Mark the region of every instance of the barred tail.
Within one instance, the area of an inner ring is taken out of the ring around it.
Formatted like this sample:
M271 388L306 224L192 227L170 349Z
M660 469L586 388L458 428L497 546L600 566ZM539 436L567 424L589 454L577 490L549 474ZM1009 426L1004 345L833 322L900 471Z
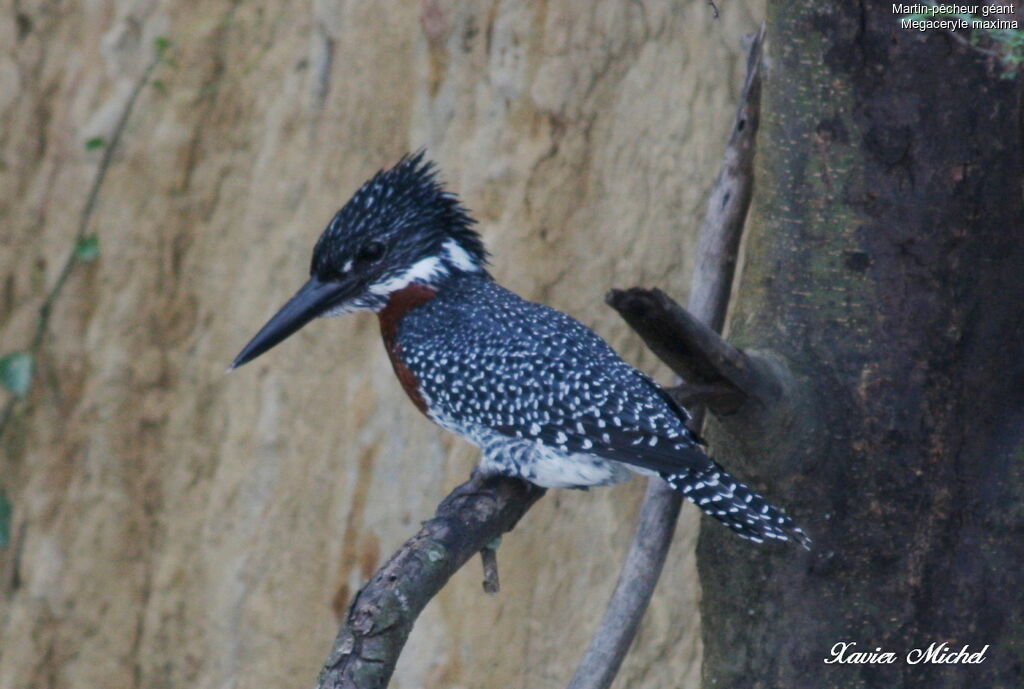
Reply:
M806 549L810 548L811 539L782 510L771 505L761 496L740 482L717 463L713 462L707 468L673 473L662 472L661 476L671 486L693 502L705 513L721 522L742 537L760 543L767 539L785 540L794 539Z

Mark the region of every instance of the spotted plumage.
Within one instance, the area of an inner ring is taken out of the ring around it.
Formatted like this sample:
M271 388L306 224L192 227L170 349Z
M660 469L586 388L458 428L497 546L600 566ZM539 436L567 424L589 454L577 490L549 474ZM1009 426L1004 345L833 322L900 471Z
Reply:
M235 367L256 357L315 317L368 309L379 314L385 346L400 381L412 400L432 421L482 448L481 468L484 472L520 477L544 487L585 487L620 482L635 473L660 477L711 516L751 541L794 539L807 546L807 536L786 516L708 457L686 425L689 414L647 376L624 362L598 335L577 321L556 310L524 300L497 284L486 270L486 253L467 212L438 182L433 166L418 155L405 158L393 169L376 174L333 218L314 249L310 281L264 328L236 359Z

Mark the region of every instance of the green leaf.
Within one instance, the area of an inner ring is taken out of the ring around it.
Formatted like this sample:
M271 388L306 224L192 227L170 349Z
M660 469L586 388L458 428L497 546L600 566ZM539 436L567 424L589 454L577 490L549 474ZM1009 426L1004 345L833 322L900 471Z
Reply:
M10 524L12 512L12 506L4 491L0 489L0 548L6 548L10 542Z
M99 255L100 251L99 238L95 235L87 235L79 239L75 248L75 255L78 260L88 263L94 261Z
M16 397L23 397L29 390L31 383L33 368L33 360L31 352L14 352L0 358L0 384Z
M98 136L90 138L85 142L84 146L87 151L93 151L101 148L105 146L106 142L104 138Z
M154 47L158 57L162 57L169 48L171 44L170 39L164 36L159 36L154 39Z

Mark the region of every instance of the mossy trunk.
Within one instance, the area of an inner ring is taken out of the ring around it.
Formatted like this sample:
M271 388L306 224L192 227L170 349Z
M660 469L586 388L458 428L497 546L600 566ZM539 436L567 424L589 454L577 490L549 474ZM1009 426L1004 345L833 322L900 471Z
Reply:
M1024 441L1024 232L1019 81L1000 79L998 66L944 33L901 30L890 3L837 0L777 0L769 4L762 128L755 195L743 268L730 325L732 341L788 367L786 403L771 409L747 407L714 423L707 434L720 459L788 508L816 541L810 553L779 546L757 553L714 524L704 523L697 555L703 589L704 687L814 688L1019 687L1024 681ZM944 641L953 649L989 647L981 665L909 663L905 654ZM838 642L856 642L850 650L894 652L893 663L826 664Z

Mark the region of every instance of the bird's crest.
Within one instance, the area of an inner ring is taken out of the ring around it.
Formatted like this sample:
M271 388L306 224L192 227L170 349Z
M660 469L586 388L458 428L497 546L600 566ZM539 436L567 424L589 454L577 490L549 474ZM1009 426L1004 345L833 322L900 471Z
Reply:
M313 255L311 270L313 274L325 274L337 260L336 253L354 238L361 240L373 235L392 236L401 233L403 242L414 244L421 242L435 242L441 232L441 239L453 239L481 266L486 264L488 254L475 227L475 221L456 195L445 190L434 162L427 159L424 149L404 156L390 169L379 171L359 188L352 197L336 214L317 243Z

